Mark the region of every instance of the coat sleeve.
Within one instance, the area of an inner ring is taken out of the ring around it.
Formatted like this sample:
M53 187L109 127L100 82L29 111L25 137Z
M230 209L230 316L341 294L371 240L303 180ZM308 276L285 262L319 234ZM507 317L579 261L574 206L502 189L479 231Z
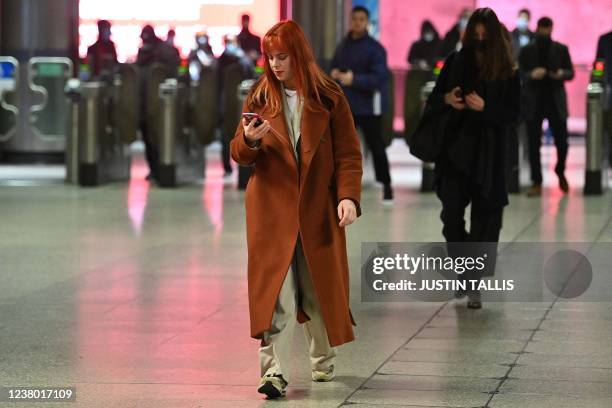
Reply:
M482 115L484 121L499 126L504 126L513 123L518 119L520 110L520 80L517 72L514 75L505 81L504 86L497 92L489 95L485 100L485 106Z
M575 73L573 65L568 48L564 46L562 51L561 60L561 68L563 71L563 75L562 80L566 81L574 78Z
M360 144L355 127L353 118L347 101L344 95L342 95L338 104L333 110L331 118L331 135L333 143L334 155L335 174L337 189L337 203L344 199L350 199L355 203L357 210L357 216L361 215L360 200L362 172L362 160Z
M230 143L230 151L232 159L242 166L252 166L254 163L260 151L259 145L255 147L251 147L247 144L241 120L239 122L234 136ZM245 102L241 112L246 112L247 107Z

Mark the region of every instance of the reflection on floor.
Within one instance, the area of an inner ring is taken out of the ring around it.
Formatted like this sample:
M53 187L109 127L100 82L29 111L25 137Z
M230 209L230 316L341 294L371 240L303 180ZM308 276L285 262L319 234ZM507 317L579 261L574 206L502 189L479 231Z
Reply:
M0 186L0 386L77 386L77 404L48 404L44 406L113 407L255 407L278 404L264 401L254 389L258 379L257 342L249 339L243 194L235 190L233 181L224 180L217 152L210 152L206 183L168 191L151 186L142 179L146 173L141 160L135 160L134 177L127 186L119 184L84 190L59 184L20 187ZM431 303L360 303L359 261L361 241L440 241L439 203L433 194L418 194L419 167L400 142L389 149L396 188L396 203L391 209L380 205L380 189L367 185L363 197L364 216L348 230L352 274L352 306L357 322L358 341L340 349L335 382L311 383L305 346L300 331L296 331L290 388L284 406L335 407L341 405L431 407L612 407L612 354L609 340L612 333L612 303L577 303L557 300L539 303L489 303L480 311L467 311L463 302ZM572 191L567 197L559 193L552 170L554 150L544 148L546 185L542 199L513 196L505 217L502 241L612 241L610 192L601 197L582 197L581 190L584 149L574 145L568 171ZM24 403L4 404L22 408Z

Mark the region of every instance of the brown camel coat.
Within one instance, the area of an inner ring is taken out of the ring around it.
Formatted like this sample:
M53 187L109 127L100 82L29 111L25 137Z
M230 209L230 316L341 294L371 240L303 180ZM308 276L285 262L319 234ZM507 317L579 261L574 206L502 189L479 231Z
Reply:
M362 166L360 146L349 105L344 95L332 97L333 105L331 109L304 107L301 124L301 150L299 171L283 113L271 116L269 109L244 106L242 110L256 112L269 122L279 135L270 132L264 136L258 149L247 146L241 122L231 143L231 157L241 165L253 165L253 172L247 186L245 198L248 254L248 287L252 338L260 338L270 328L278 295L290 265L298 237L301 237L305 256L319 303L331 347L354 340L353 328L354 322L349 307L349 275L345 231L338 225L337 204L346 197L356 203L358 214L361 188ZM301 309L297 317L300 322L308 321L308 317Z

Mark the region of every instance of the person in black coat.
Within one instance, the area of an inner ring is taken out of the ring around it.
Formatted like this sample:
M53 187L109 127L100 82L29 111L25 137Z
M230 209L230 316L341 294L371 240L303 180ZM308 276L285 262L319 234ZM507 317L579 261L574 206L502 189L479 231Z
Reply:
M573 79L574 75L573 66L567 46L551 39L553 21L547 17L542 17L538 21L535 41L524 47L521 51L519 57L519 64L523 85L524 96L523 101L525 105L523 110L527 125L532 186L527 192L528 196L541 196L542 175L540 157L540 152L543 120L547 118L552 132L557 150L557 162L555 171L559 179L559 186L563 192L568 192L569 188L565 174L565 164L568 151L568 137L567 120L568 116L567 99L564 82Z
M426 20L422 22L420 38L411 45L408 55L407 60L411 67L411 69L415 69L429 71L434 67L435 63L439 56L440 52L441 40L437 31L430 20Z
M489 8L476 9L468 22L461 50L451 53L447 59L428 102L432 110L440 116L439 120L446 120L445 144L441 154L435 163L436 181L436 193L442 203L441 219L443 223L443 234L448 244L449 255L455 256L465 242L487 243L490 253L486 270L490 275L494 269L497 244L502 225L503 209L508 203L508 197L505 174L506 138L507 129L518 117L520 106L520 80L512 60L511 46L495 13ZM469 296L468 308L481 308L480 291L469 290L457 293L458 297ZM466 232L464 216L465 209L471 203L471 230ZM461 275L461 280L479 280L481 275L476 271Z
M535 34L529 29L529 25L531 14L528 9L520 9L518 16L517 25L515 29L511 33L512 41L512 45L514 60L518 62L518 58L521 49L527 45L535 39Z

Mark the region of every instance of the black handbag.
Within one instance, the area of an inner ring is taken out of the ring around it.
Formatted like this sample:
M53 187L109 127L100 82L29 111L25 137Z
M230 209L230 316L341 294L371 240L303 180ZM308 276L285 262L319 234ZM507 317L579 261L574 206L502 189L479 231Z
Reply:
M407 141L411 154L425 162L435 162L443 151L446 141L446 134L450 116L450 109L446 106L442 108L434 108L428 101L425 106L422 114L415 131L409 137Z

